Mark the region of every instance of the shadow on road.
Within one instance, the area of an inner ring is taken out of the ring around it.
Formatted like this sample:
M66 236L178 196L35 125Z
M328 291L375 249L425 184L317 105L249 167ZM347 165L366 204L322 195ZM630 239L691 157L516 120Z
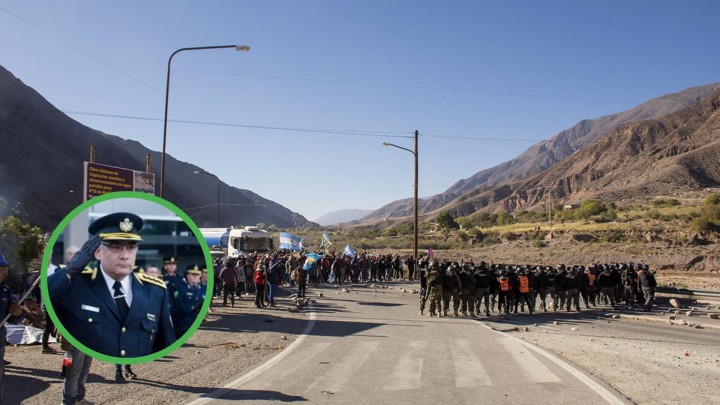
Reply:
M223 400L261 400L285 402L292 402L309 401L305 398L300 396L287 395L277 391L257 390L231 390L220 398Z

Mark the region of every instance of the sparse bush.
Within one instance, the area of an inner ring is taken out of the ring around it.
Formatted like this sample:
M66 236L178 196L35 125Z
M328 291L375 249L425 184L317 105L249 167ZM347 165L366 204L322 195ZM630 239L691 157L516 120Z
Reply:
M603 233L601 239L606 242L611 243L620 243L624 241L625 241L626 237L624 233L622 231L618 230L610 230L610 231Z
M533 242L533 246L537 248L541 248L546 247L544 240L540 239L534 239Z
M669 207L682 205L680 201L676 199L658 199L651 202L654 207Z
M705 204L708 205L720 205L720 193L716 193L709 196L705 199Z
M703 216L704 217L699 217L694 219L691 223L691 229L698 232L707 231L716 231L717 227L713 221L708 218Z

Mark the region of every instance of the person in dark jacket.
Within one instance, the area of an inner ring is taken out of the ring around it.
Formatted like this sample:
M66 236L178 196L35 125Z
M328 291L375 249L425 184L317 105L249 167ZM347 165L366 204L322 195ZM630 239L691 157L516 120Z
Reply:
M645 301L643 308L645 312L652 310L654 303L654 299L655 289L657 284L654 275L649 271L649 267L646 265L639 265L640 268L638 272L638 288L642 291Z

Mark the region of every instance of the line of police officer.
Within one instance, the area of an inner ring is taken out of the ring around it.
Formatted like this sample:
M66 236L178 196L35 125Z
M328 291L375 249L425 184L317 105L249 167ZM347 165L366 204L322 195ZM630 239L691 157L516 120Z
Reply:
M418 261L421 280L420 315L424 314L426 303L429 299L429 316L448 316L451 298L453 300L453 316L478 316L482 313L488 316L497 309L497 313L518 313L518 306L523 313L526 305L531 315L537 307L546 312L550 309L581 310L581 298L586 308L601 305L614 306L622 301L629 310L639 304L644 311L652 310L656 280L646 264L621 263L566 267L563 263L557 266L541 266L480 263L476 266L472 261L460 264L456 262L422 259Z

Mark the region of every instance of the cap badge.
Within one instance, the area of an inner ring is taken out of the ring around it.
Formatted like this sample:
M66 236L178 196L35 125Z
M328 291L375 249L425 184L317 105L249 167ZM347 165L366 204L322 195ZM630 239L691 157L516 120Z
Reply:
M130 222L129 218L125 218L124 221L120 222L119 225L120 230L124 232L130 232L133 228L133 224L134 223Z

